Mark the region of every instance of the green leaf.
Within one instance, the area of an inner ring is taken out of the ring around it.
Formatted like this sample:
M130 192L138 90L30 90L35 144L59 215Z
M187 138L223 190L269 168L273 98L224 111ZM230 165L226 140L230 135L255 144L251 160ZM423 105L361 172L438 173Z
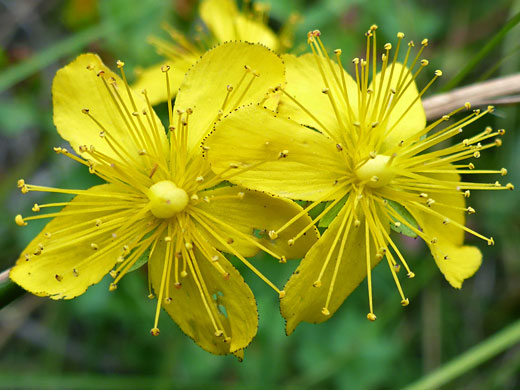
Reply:
M148 248L141 256L132 266L129 270L128 272L132 272L137 270L142 267L142 266L148 262L150 252L150 248Z
M387 200L387 207L391 208L403 219L419 231L420 227L414 217L410 214L406 208L400 204L391 200ZM390 216L392 220L390 224L391 229L398 233L402 234L409 237L415 238L417 235L414 231L404 224L399 222L397 219L392 216Z
M348 194L347 194L324 215L320 220L318 224L319 227L325 228L329 226L343 207L345 204L348 198ZM330 204L334 201L327 201L324 209L325 209L330 206Z

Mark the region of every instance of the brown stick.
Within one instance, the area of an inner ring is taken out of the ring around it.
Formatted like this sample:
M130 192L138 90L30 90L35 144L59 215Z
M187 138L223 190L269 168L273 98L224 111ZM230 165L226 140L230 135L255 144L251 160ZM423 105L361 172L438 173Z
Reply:
M483 82L460 88L455 89L447 93L432 96L423 100L423 104L426 114L428 120L436 119L463 105L469 101L473 107L483 106L491 104L508 104L520 102L520 96L508 96L520 93L520 73L515 74Z
M10 268L6 270L5 270L2 272L0 272L0 282L2 282L9 279L9 276Z

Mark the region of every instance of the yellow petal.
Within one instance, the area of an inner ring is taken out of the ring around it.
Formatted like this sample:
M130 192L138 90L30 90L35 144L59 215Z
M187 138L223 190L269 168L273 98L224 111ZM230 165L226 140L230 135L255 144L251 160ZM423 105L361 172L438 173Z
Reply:
M196 153L200 153L198 148L203 138L211 131L213 124L217 119L220 109L225 114L242 105L260 101L264 98L269 88L275 87L284 82L284 68L281 59L273 52L263 46L238 42L229 42L221 45L205 53L200 60L188 72L182 84L175 103L175 110L193 109L193 114L189 117L188 147L192 149L197 148ZM233 87L232 91L228 93L228 86ZM245 66L249 67L251 71L246 70Z
M436 193L431 195L435 202L431 207L431 209L445 216L448 223L444 223L444 220L417 208L409 208L427 236L438 239L435 244L428 243L429 247L437 265L449 283L456 288L461 288L463 280L469 278L477 271L481 264L482 256L478 248L471 246L463 246L464 236L464 231L456 226L453 222L463 225L465 224L465 213L462 209L465 205L465 199L461 193L456 194ZM431 177L441 180L460 181L460 176L456 174L432 174ZM439 205L439 203L454 206L450 207ZM451 169L449 165L442 169Z
M142 70L137 73L138 77L137 81L132 86L133 89L138 92L146 90L151 104L155 105L159 103L167 101L168 96L165 76L161 69L165 65L170 66L169 74L171 98L174 98L183 79L190 66L200 57L185 54L182 58L178 58L176 61L169 60L163 63L152 66Z
M374 90L374 96L377 96L380 90L382 95L391 88L396 89L397 94L393 95L393 99L400 95L388 118L386 129L390 131L383 145L382 151L395 146L402 140L409 138L423 129L426 124L426 119L425 112L420 99L418 99L418 92L417 87L408 68L399 63L396 63L392 74L392 65L388 66L383 79L383 83L381 83L382 74L378 72L375 82L371 83L370 88ZM377 110L379 111L385 102L384 98L380 98ZM398 82L401 88L397 91ZM377 99L371 98L374 103ZM390 74L393 75L390 81Z
M214 316L221 322L227 336L231 338L229 342L225 342L223 336L216 336L214 327L203 301L202 297L192 270L188 268L188 274L185 278L181 278L182 287L178 289L171 285L170 290L172 301L168 304L163 304L163 307L182 330L186 334L205 350L218 355L237 353L248 345L256 334L258 325L258 315L254 296L240 274L223 255L218 252L208 244L203 249L210 257L219 256L219 263L230 276L227 280L215 269L210 260L206 259L199 248L195 246L194 250L197 266L200 272L198 281L204 283L209 293L205 296ZM149 270L153 287L158 296L164 264L165 248L164 240L161 240L149 262Z
M280 233L276 239L271 239L268 235L270 231L275 231L281 227L288 221L302 211L301 207L295 203L286 199L274 197L266 194L234 186L235 187L224 187L200 193L208 197L209 202L202 202L196 207L211 217L203 217L206 223L211 224L224 239L233 238L232 246L245 257L250 257L255 255L260 248L251 241L251 239L280 256L284 256L288 259L302 258L309 249L317 240L317 233L314 227L308 230L306 234L296 241L291 247L287 242L313 221L305 214L301 217L288 228ZM220 244L208 234L206 234L208 241L221 250L226 251L225 247Z
M200 7L200 14L202 19L219 42L235 40L240 40L255 43L260 43L265 45L273 50L277 50L279 45L277 37L265 24L244 15L238 11L235 0L204 0Z
M136 122L131 113L135 111L141 113L146 106L143 96L136 93L132 93L137 109L133 108L121 78L106 67L98 56L93 54L82 54L68 65L58 71L54 79L52 88L54 112L54 122L60 135L67 140L78 154L91 158L89 154L83 153L79 150L79 145L94 146L96 150L105 154L117 160L121 159L111 148L105 139L99 136L102 129L87 115L81 111L88 108L90 114L107 130L105 136L113 142L119 144L118 149L125 149L128 153L136 155L141 148L134 142L130 132L138 133L142 131L138 124L136 124L136 130L131 126L126 125L132 121ZM113 102L102 80L104 78L108 82L112 76L116 81L118 90L129 112L124 118L120 115L116 106ZM159 118L151 112L160 130L161 141L166 145L167 140ZM96 76L101 70L104 74Z
M339 123L329 96L323 93L327 86L341 116L346 120L348 119L348 109L342 87L344 78L348 96L348 102L354 115L357 115L357 85L350 75L343 70L339 65L332 61L327 61L310 54L298 56L287 54L281 56L286 66L287 93L294 98L307 110L313 115L311 116L303 110L290 99L286 97L282 98L277 111L282 115L287 116L298 122L315 128L321 131L324 126L330 133L338 135L345 129ZM325 81L318 65L318 59L326 79Z
M249 106L237 110L216 124L215 130L203 144L211 149L206 153L213 169L218 173L228 168L232 164L238 164L237 172L243 169L243 173L233 176L229 180L242 186L294 199L314 200L335 188L336 181L344 178L345 164L333 141L317 132L302 126L291 120L277 116L271 111L255 106ZM254 165L264 161L261 165ZM231 174L236 175L232 169Z
M79 202L92 202L91 208L98 206L106 205L107 198L84 195L77 195L70 204L64 208L62 212L71 212L85 209L85 214L66 215L56 217L50 221L39 235L35 237L22 253L16 264L10 272L10 278L16 283L33 294L40 296L48 296L53 299L70 299L80 295L86 291L88 287L99 282L113 267L117 258L121 253L122 244L114 246L111 234L114 230L101 230L102 234L98 233L92 236L83 235L82 230L95 228L95 221L99 218L106 221L107 211L88 212L83 205L74 205ZM111 183L90 188L87 192L94 193L105 193L110 191ZM92 220L92 226L75 227L77 224ZM97 244L97 251L92 248L91 243ZM40 243L44 248L39 247Z
M323 275L321 287L314 287L313 283L317 280L328 253L337 235L342 233L340 230L345 213L345 206L319 240L317 244L313 246L296 270L284 288L286 295L280 302L282 315L286 320L286 334L291 334L300 322L320 323L329 319L352 292L363 280L366 276L365 224L363 220L359 228L351 227L348 236L340 265L338 269L337 278L328 308L330 315L322 315L322 310L325 305L340 248L341 236L334 250L330 261ZM371 251L372 256L371 263L372 268L379 262L374 256L375 252L372 246Z

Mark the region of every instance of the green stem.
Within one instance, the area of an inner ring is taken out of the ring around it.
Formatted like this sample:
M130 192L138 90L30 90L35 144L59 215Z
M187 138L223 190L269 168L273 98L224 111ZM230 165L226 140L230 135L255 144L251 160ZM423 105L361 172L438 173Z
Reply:
M512 347L520 342L520 319L516 322L492 336L446 364L403 389L404 390L434 390L460 376L507 349Z
M20 296L26 292L22 288L17 285L10 280L8 275L10 270L6 270L0 274L0 309L4 307Z
M501 42L508 32L520 22L520 11L510 19L484 46L467 64L462 70L445 85L441 89L441 91L447 91L452 89L457 86L478 63L487 56L492 49Z

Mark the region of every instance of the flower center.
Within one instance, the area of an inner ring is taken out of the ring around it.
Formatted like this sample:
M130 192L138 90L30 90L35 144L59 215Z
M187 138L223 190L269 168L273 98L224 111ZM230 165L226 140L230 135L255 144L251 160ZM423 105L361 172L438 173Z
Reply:
M391 157L384 155L378 155L374 158L370 158L369 160L356 170L356 175L360 181L365 182L368 187L377 188L387 185L395 176L395 172L391 164Z
M150 201L150 210L155 217L160 218L170 218L185 209L188 204L189 200L187 193L183 189L176 186L172 181L165 180L156 183L149 188L148 197Z

